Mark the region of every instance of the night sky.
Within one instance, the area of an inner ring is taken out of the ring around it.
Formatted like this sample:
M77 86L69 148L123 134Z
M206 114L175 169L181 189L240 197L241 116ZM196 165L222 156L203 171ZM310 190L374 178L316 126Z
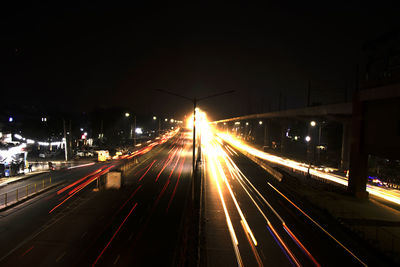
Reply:
M97 107L123 106L149 114L167 114L181 116L190 112L190 102L159 93L156 89L168 90L191 97L200 97L228 90L236 90L234 94L223 96L199 104L213 119L278 109L281 98L281 108L293 108L306 106L307 81L311 80L311 102L330 103L344 102L346 88L349 100L355 87L357 63L363 64L363 44L399 27L399 10L390 4L378 0L375 5L368 5L361 1L352 4L336 2L275 1L279 3L214 5L205 3L180 6L153 6L133 5L129 6L111 1L107 4L52 1L28 3L13 1L17 3L0 7L1 38L0 49L0 83L3 101L45 106L53 109L87 111Z

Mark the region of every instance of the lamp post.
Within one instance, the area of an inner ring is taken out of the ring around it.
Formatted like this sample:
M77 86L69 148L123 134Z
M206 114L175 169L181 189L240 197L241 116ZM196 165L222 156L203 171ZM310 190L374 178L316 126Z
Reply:
M311 140L311 137L310 136L306 136L305 139L305 140L307 143L307 152L309 163L307 172L308 176L310 176L310 172L311 160L309 148L310 145L309 144Z
M196 143L196 125L195 127L196 121L196 114L197 102L210 98L232 93L235 91L231 90L220 93L215 94L199 98L193 97L195 98L192 98L171 92L166 90L160 89L156 89L156 90L161 92L179 97L187 100L193 103L193 151L192 168L193 174L194 176L196 165L195 153Z

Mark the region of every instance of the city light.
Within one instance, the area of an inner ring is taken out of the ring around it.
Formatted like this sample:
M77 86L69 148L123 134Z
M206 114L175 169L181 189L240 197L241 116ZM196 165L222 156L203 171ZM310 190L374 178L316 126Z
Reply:
M13 122L13 117L9 117L8 121L11 122Z
M143 133L142 128L136 128L135 130L136 134L142 134Z
M259 125L262 125L264 123L261 121L259 121Z
M166 123L168 120L166 117L165 119Z
M170 122L173 123L174 121L174 119L171 119Z
M316 122L315 121L311 121L310 124L313 128L314 127L316 126Z
M158 118L155 116L153 116L153 120L156 120Z
M306 142L310 142L311 138L310 136L306 136L305 139Z
M126 112L125 115L125 117L129 117L130 115L130 113Z

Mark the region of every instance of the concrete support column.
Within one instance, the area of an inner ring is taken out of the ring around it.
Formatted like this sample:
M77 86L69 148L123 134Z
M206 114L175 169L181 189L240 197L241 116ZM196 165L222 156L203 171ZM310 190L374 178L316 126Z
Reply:
M280 142L280 149L281 153L284 153L285 152L286 144L286 134L285 136L286 130L286 124L285 122L281 122L280 125L280 131L281 135Z
M263 145L264 147L268 147L269 149L270 145L270 121L268 120L264 120L263 123L264 136L263 139Z
M350 171L349 176L348 189L352 194L358 198L368 198L368 192L366 191L367 177L368 154L364 150L362 145L363 143L363 130L364 126L363 115L364 111L362 102L358 101L358 97L356 96L353 102L353 109L351 141L350 162Z
M344 122L343 125L342 138L341 157L340 164L340 168L342 171L350 169L349 168L350 152L351 132L351 123L349 122Z

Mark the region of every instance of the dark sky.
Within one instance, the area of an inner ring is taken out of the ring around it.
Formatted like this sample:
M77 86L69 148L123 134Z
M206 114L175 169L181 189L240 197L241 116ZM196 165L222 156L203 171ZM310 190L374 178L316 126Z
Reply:
M204 96L228 90L237 90L234 94L199 103L215 119L229 116L277 109L280 93L283 105L288 108L303 107L306 102L306 91L308 80L312 81L311 97L313 102L332 103L344 101L344 89L347 83L349 98L355 85L355 72L357 63L363 61L362 44L399 26L399 9L386 2L378 1L373 5L368 5L361 1L353 3L333 1L306 2L302 1L275 1L280 4L271 3L214 5L205 3L180 6L158 6L126 5L111 1L107 4L83 2L76 4L58 1L24 3L24 1L1 6L0 73L2 101L30 103L65 110L88 110L98 107L124 106L150 114L169 114L178 116L190 112L190 103L155 91L155 89L163 89L190 96Z

